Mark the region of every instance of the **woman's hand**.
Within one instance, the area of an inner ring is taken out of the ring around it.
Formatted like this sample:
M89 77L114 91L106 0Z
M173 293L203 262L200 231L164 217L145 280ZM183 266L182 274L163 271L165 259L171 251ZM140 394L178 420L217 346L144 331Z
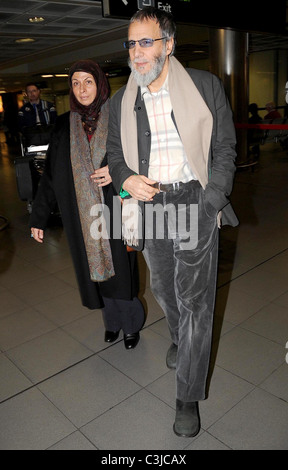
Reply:
M35 239L34 240L40 243L43 243L44 237L44 231L41 229L36 228L32 227L31 230L31 237Z
M94 173L90 176L93 181L98 184L99 187L102 187L107 185L111 183L112 181L112 179L109 173L109 169L107 164L106 166L105 166L94 171Z

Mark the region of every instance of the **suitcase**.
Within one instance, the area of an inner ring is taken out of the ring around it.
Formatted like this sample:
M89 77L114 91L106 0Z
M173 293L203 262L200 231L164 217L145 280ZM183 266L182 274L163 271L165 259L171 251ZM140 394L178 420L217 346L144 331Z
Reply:
M17 187L19 196L22 201L33 201L34 189L32 175L31 168L33 164L33 156L19 156L14 160L16 176Z

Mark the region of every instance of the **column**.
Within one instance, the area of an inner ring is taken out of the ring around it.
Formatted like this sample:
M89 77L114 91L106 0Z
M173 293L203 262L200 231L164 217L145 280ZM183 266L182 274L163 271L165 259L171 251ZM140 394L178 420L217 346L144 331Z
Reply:
M248 33L226 29L222 29L210 28L209 32L210 50L210 60L211 72L220 77L223 83L232 108L235 123L248 123L248 101L249 97L248 90L249 83L248 70ZM236 129L237 141L237 164L245 162L247 158L247 129Z

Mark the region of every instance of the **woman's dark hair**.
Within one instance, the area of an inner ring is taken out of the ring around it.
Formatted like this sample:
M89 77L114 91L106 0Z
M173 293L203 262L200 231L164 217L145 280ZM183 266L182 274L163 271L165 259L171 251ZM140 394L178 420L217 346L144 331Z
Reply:
M152 7L146 7L140 10L139 10L132 16L130 20L130 24L136 21L142 22L150 19L154 20L158 23L163 37L172 38L174 39L174 45L172 51L170 55L173 55L175 49L176 41L176 25L174 21L173 16L169 13L159 9Z

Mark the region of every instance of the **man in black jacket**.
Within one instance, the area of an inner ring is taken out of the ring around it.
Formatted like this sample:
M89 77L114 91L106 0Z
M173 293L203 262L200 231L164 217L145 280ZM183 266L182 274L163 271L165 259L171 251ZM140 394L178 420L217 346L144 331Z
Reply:
M28 83L25 88L27 96L29 101L21 107L18 113L18 121L20 132L26 127L33 127L37 125L42 125L46 126L54 123L57 116L56 110L54 104L48 101L44 100L40 98L41 91L38 86L34 83Z
M131 73L127 85L116 93L111 100L109 128L107 146L109 169L113 184L123 200L123 235L127 243L138 249L144 248L143 253L150 270L151 290L165 313L172 340L166 359L167 367L176 369L176 415L173 429L178 436L195 437L200 429L198 401L206 398L206 382L209 364L216 285L218 250L218 229L221 224L237 225L238 221L228 198L231 191L235 169L235 131L232 118L232 113L221 82L216 76L208 72L194 69L185 69L173 56L176 28L170 14L153 8L141 9L131 18L125 47L129 49L129 62ZM161 217L155 225L155 215ZM141 211L144 219L138 218Z

